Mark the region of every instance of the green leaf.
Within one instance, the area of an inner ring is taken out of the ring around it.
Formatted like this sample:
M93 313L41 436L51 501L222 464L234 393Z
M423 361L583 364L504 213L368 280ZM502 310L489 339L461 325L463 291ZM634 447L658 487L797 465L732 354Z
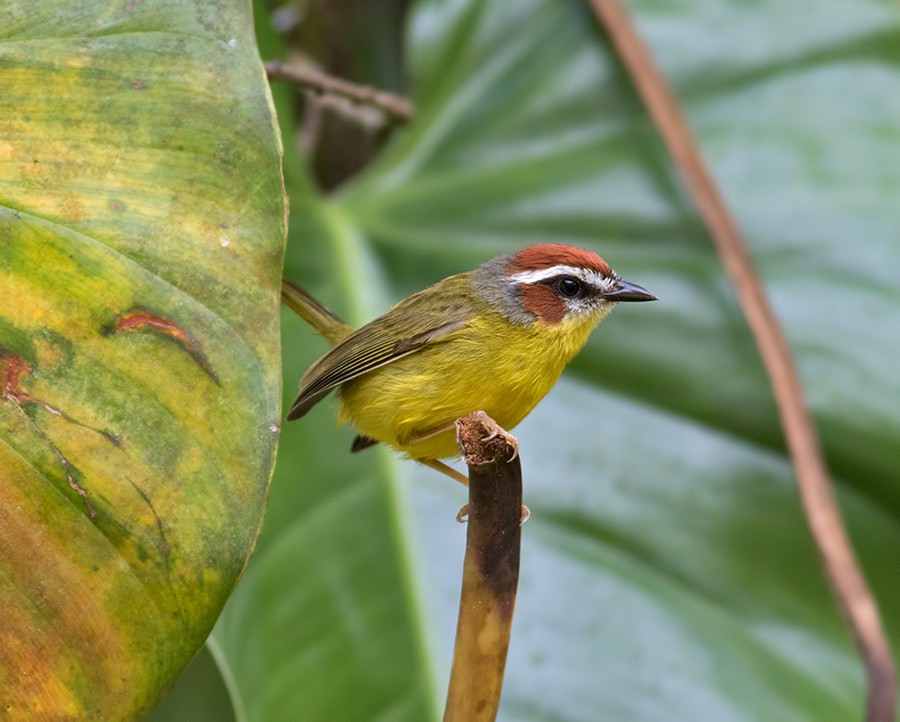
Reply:
M280 147L246 2L136 2L6 2L0 12L0 277L4 300L0 313L0 593L0 676L5 714L17 717L110 719L145 715L201 646L248 559L260 525L276 444L280 410L276 312L284 231L284 202L279 169Z
M855 719L863 712L863 671L826 586L803 516L770 390L749 332L710 242L652 127L585 2L417 2L406 47L418 116L371 168L333 199L288 188L309 213L292 224L287 271L356 323L373 318L392 302L442 277L536 241L572 243L598 251L624 276L658 293L660 303L619 309L604 323L558 386L518 429L531 518L524 528L521 581L501 712L502 719L630 720ZM898 377L890 362L900 351L896 326L900 165L898 137L900 36L895 8L879 0L819 5L814 17L802 3L662 3L641 0L629 6L682 103L716 177L744 232L799 364L844 513L896 647L900 626L900 588L896 583L900 525ZM449 671L465 533L453 520L465 494L446 480L380 450L348 456L352 429L334 429L333 405L325 404L287 429L260 551L215 631L247 719L424 719L440 707ZM305 367L326 348L298 320L284 319L286 398Z

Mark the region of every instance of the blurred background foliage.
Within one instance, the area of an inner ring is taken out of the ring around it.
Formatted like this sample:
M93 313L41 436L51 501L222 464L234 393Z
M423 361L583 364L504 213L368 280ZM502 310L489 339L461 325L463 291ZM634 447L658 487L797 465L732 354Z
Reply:
M537 241L572 243L600 252L620 273L659 294L660 303L617 310L549 396L518 429L531 520L524 528L521 582L501 712L507 720L859 720L864 701L862 669L827 588L806 528L772 398L755 346L707 235L617 60L581 0L313 2L255 6L262 58L312 64L339 76L409 96L418 108L413 124L394 128L375 111L278 84L273 88L285 145L285 180L292 210L285 272L355 324L367 321L410 292L497 255ZM898 289L900 206L900 30L897 7L886 0L725 2L633 0L627 6L684 107L709 164L744 233L795 353L851 534L879 602L896 651L900 637L900 451ZM350 457L351 429L335 427L333 403L323 403L305 418L284 428L266 524L254 559L202 654L157 712L157 719L196 718L204 704L215 719L420 720L439 716L450 666L465 530L453 520L465 490L380 448ZM302 322L283 312L284 398L289 402L303 369L327 348Z

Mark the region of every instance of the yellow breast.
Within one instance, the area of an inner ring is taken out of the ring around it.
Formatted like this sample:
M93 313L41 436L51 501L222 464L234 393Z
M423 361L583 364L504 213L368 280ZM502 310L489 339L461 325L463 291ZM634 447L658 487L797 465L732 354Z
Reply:
M527 326L512 323L495 311L487 310L471 320L466 328L417 352L344 384L341 390L341 419L348 421L363 435L389 445L413 458L444 458L459 455L452 425L455 420L477 410L483 410L507 430L515 427L552 388L564 368L585 343L590 333L606 313L571 318L551 327L539 321Z

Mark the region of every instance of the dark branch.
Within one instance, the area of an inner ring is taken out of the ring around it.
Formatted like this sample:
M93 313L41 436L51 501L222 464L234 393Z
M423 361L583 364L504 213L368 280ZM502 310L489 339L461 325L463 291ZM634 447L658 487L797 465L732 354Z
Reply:
M467 540L455 651L444 718L445 722L478 722L496 719L503 679L518 581L522 504L522 482L516 440L481 411L456 421L458 441L469 468L469 494Z
M410 100L394 94L377 90L369 86L359 85L309 68L283 64L279 61L268 61L264 65L269 80L283 80L293 82L321 93L341 96L362 104L370 105L379 109L396 120L404 122L412 121L415 108Z

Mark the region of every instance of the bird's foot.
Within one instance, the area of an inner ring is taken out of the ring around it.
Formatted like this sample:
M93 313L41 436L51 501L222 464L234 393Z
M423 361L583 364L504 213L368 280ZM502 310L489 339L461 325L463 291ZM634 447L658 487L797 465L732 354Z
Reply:
M517 458L519 454L517 438L498 424L489 416L483 411L479 411L478 414L482 415L481 421L484 428L489 430L488 434L482 438L482 442L488 442L499 437L505 440L508 445L513 449L513 454L507 463L511 462Z
M467 523L469 515L469 504L466 504L460 508L456 516L456 521L459 523ZM519 521L520 528L530 518L531 514L529 507L526 505L522 504L520 514L520 523Z

